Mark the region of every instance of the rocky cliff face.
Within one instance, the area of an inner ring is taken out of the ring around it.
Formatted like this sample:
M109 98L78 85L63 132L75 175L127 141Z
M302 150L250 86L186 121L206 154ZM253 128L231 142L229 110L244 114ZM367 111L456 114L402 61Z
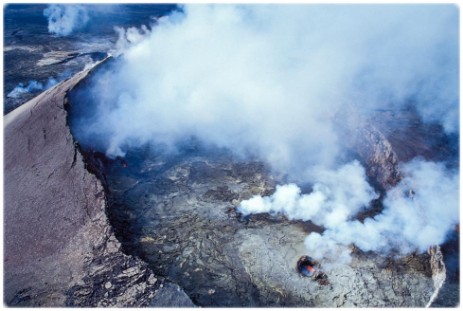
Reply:
M333 121L338 130L340 137L340 142L346 149L351 151L354 157L361 161L366 170L367 175L370 183L374 185L376 189L382 192L396 185L401 179L399 168L399 160L395 150L389 140L377 126L379 124L376 119L371 120L360 114L359 112L352 109L348 109L335 117Z
M191 302L178 287L155 275L143 261L123 253L105 214L106 199L104 190L97 178L86 170L84 161L76 146L66 123L65 99L67 92L88 75L87 70L43 93L4 117L4 182L5 188L4 215L4 303L9 306L146 306L152 304L193 306Z

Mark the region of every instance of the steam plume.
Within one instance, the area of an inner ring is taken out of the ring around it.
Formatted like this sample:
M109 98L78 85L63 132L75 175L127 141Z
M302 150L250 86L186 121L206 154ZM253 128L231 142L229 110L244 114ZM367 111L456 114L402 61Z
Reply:
M98 114L88 137L100 136L107 142L103 147L109 155L122 155L127 145L142 144L151 141L170 143L192 134L212 144L230 147L239 153L251 149L282 170L298 171L313 164L329 165L334 163L339 152L336 133L329 119L348 105L361 109L404 104L410 98L419 99L419 109L427 119L440 120L450 132L458 129L458 118L454 111L458 109L457 72L458 57L456 17L454 7L394 6L377 7L299 6L193 6L186 6L184 15L177 13L168 21L157 25L147 39L127 51L117 71L107 77L96 86ZM108 92L109 85L120 92ZM138 122L123 122L124 118Z
M348 168L344 167L333 177L342 178L338 180L332 179L324 185L323 191L319 191L320 185L316 184L312 193L303 196L295 185L279 186L275 192L269 199L258 196L242 202L239 209L244 214L260 212L274 212L283 213L291 219L310 220L327 228L322 235L313 232L306 238L305 245L313 258L328 260L337 264L350 262L350 246L353 244L364 251L373 251L385 254L393 253L402 255L415 251L424 252L429 246L442 244L450 230L459 222L459 174L454 171L448 171L442 163L428 162L416 159L400 167L405 177L397 186L388 191L383 203L385 207L384 211L373 218L368 218L363 222L348 219L373 198L371 190L361 177L348 170L357 169L355 165Z
M294 184L290 184L282 186L277 186L276 192L271 197L265 197L255 196L249 200L241 202L238 210L243 214L270 212L275 213L283 213L291 219L310 220L317 224L326 226L328 228L334 228L344 223L361 210L368 206L369 202L377 197L374 191L366 181L366 176L363 168L356 160L354 162L347 164L335 171L320 171L317 175L317 182L314 184L312 193L301 195L301 191L298 186Z
M124 52L132 46L137 44L146 38L150 33L150 31L146 25L142 25L140 28L134 27L130 27L126 29L116 26L114 29L118 35L118 39L115 47L111 54L117 56Z
M11 92L7 94L7 97L14 98L16 98L22 95L22 94L38 90L42 90L44 86L40 83L34 80L30 81L27 86L22 83L19 83Z
M45 84L42 83L35 80L30 81L27 85L22 84L24 83L19 83L12 91L7 94L7 97L14 98L20 97L22 94L45 90L55 85L59 82L58 80L52 77L50 77Z
M98 76L89 95L93 99L92 114L86 113L74 123L75 135L82 144L103 150L110 156L123 156L129 148L147 143L162 144L172 147L186 138L194 136L204 143L227 148L242 156L253 154L269 164L274 170L287 173L292 181L313 183L314 192L302 195L294 184L279 187L274 195L268 198L254 198L241 204L240 209L245 213L264 211L286 213L290 218L309 219L324 225L327 229L323 236L309 235L307 243L310 250L321 243L348 259L345 246L354 243L364 249L396 249L403 240L404 251L440 242L455 220L455 199L458 195L457 173L447 172L441 165L423 162L412 162L402 168L407 176L399 186L387 194L384 213L361 224L350 219L377 196L365 180L363 168L356 162L345 163L341 160L344 151L339 142L339 130L331 120L352 110L364 112L381 108L404 108L413 103L424 122L438 122L449 133L458 133L458 9L450 5L392 5L358 6L288 5L278 6L186 5L182 13L176 12L161 22L121 56L115 68ZM435 223L436 205L426 200L432 195L445 199L447 209L443 222ZM357 236L363 230L370 230L378 243L373 247ZM411 241L405 219L412 221L411 235L421 233L419 241ZM401 195L409 183L413 183L414 199ZM435 184L422 184L418 182L422 176L434 178ZM415 218L406 218L414 212Z
M50 33L60 36L68 36L74 31L82 28L86 25L89 20L89 16L88 9L83 5L72 5L52 4L47 7L43 12L44 16L48 18L48 29Z

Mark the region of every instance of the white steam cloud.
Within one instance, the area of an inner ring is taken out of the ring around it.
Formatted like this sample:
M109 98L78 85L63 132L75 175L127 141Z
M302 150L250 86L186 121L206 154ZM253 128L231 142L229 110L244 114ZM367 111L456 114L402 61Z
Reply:
M7 97L13 98L17 98L23 94L43 89L43 85L39 82L32 80L33 81L29 81L28 85L24 85L23 83L19 83L12 91L7 94Z
M448 172L442 164L415 160L402 166L402 171L405 177L398 186L388 191L384 204L385 208L382 213L373 218L366 218L363 224L357 220L344 222L334 227L330 227L321 235L317 233L311 233L306 239L305 243L308 250L313 256L320 259L325 258L348 261L350 251L348 247L353 244L363 250L384 253L406 254L415 251L423 252L433 245L438 245L444 242L448 233L459 221L459 174L455 172Z
M151 34L151 28L155 27L159 24L165 24L172 20L172 16L170 20L167 16L163 16L159 17L152 17L152 20L149 26L143 25L139 27L132 27L126 28L115 26L114 29L118 36L118 39L114 48L111 52L112 55L116 56L120 55L139 43L148 38ZM178 16L174 14L173 16Z
M420 249L441 242L450 226L456 222L458 189L457 173L452 175L437 164L416 161L403 167L405 178L399 186L388 192L383 214L361 223L350 219L377 196L365 180L364 170L357 162L339 163L343 151L333 119L352 111L367 111L380 108L403 108L412 103L425 122L439 122L448 133L457 133L459 126L458 111L459 91L458 8L451 5L241 5L186 5L182 13L176 12L156 25L150 32L137 30L119 31L122 38L138 43L122 47L127 49L118 62L117 68L99 76L89 97L94 99L95 115L75 121L76 137L81 143L103 149L110 156L123 156L128 148L150 143L172 146L188 137L195 137L204 143L227 148L240 155L252 154L267 162L275 170L287 173L293 181L304 181L313 183L313 192L301 195L297 186L293 184L278 187L275 194L267 198L256 197L241 203L241 212L281 212L292 218L311 220L328 228L323 236L309 235L306 245L318 256L326 256L319 251L326 248L330 255L348 259L347 245L353 243L365 250ZM416 191L413 199L401 194L409 189ZM446 206L442 216L438 215L438 206Z
M60 36L68 36L74 31L82 28L86 25L89 20L89 13L87 8L83 5L74 5L52 4L47 7L43 12L44 16L48 18L48 31L53 34Z
M118 35L118 39L115 47L111 53L116 56L118 56L122 53L126 51L130 48L144 40L148 36L150 35L150 31L146 25L142 25L140 28L134 27L130 27L126 29L116 26L114 29Z
M123 155L126 147L153 141L169 144L189 136L195 136L207 143L228 147L241 154L251 151L282 171L307 173L314 164L329 167L335 164L339 153L338 139L331 118L350 105L357 109L398 106L413 98L429 120L441 120L449 131L457 131L458 125L458 87L453 88L458 82L458 31L457 12L452 6L229 6L190 5L184 8L185 14L177 13L155 27L147 38L127 51L118 69L96 83L95 95L99 99L96 117L90 126L82 127L80 141L100 136L108 155Z
M364 169L356 160L334 171L321 171L317 173L317 181L313 186L313 191L309 194L305 194L301 195L301 190L296 184L290 184L281 186L277 186L276 191L272 196L268 197L255 196L248 200L241 202L238 210L245 215L252 213L283 213L290 219L296 219L305 221L310 220L316 224L323 225L328 228L334 228L344 223L363 209L377 196L371 186L367 183Z
M290 219L309 220L326 228L322 235L312 232L306 239L305 244L312 257L326 260L331 264L341 264L350 262L351 245L355 245L364 251L373 251L385 254L393 252L401 255L416 251L423 252L433 245L438 245L444 242L447 234L459 221L459 173L450 172L440 163L427 162L422 160L414 160L400 167L404 177L397 186L388 191L383 203L385 207L382 213L372 218L366 218L364 222L349 219L354 216L374 198L373 191L366 182L363 170L357 163L346 165L336 172L332 172L314 186L314 191L309 194L300 195L300 189L295 185L279 186L271 197L255 196L241 203L238 210L244 214L267 212L274 213L282 213Z

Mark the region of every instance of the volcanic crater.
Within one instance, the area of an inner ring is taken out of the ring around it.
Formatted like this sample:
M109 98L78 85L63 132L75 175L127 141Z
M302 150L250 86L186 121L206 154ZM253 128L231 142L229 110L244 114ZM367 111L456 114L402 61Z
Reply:
M323 232L323 228L308 222L290 220L279 214L258 214L245 217L237 212L238 203L255 195L271 195L275 190L275 186L286 181L286 176L276 174L264 163L256 159L247 160L234 156L232 151L203 145L193 138L173 153L165 151L162 146L150 145L130 149L124 157L110 158L89 146L80 145L80 151L84 156L88 170L97 175L104 185L107 198L106 212L125 253L141 258L158 275L179 285L198 306L251 306L381 307L400 307L423 306L429 303L436 289L435 275L445 275L445 268L438 264L442 259L440 249L433 249L427 254L412 254L404 257L382 256L371 252L365 253L352 246L353 260L351 264L331 267L327 273L328 282L322 284L299 274L296 268L298 259L305 254L304 239L309 232ZM380 193L400 180L397 157L391 144L383 134L369 124L345 143L351 147L352 152L367 168L368 174ZM91 84L92 77L82 83L69 94L68 121L72 132L76 118L89 113L91 103L79 99ZM380 202L375 202L369 209L358 216L359 220L376 214L382 210ZM406 144L408 150L415 146ZM398 138L395 143L403 143ZM98 76L98 69L93 75Z
M4 299L7 306L72 306L76 307L141 306L163 307L177 306L226 307L290 306L295 307L446 307L459 305L459 227L452 231L443 245L430 247L426 253L413 253L403 257L362 251L354 245L350 246L352 263L333 265L321 259L319 268L327 275L323 282L301 275L298 265L301 256L308 255L304 240L310 232L323 233L326 229L309 221L291 220L279 213L242 215L238 211L239 204L255 195L268 196L273 194L279 185L291 182L288 176L277 173L258 158L238 156L231 150L205 145L194 138L187 139L173 152L154 144L129 149L123 157L108 157L102 148L84 143L79 136L79 119L92 117L97 113L90 90L101 72L117 68L116 59L110 57L101 62L118 41L113 25L125 28L147 24L152 18L168 14L176 5L127 5L109 14L99 14L98 22L68 37L50 36L43 14L44 5L10 5L5 10L4 128L5 132L5 196ZM383 212L382 198L403 179L398 165L417 157L444 163L448 169L459 170L459 134L447 134L440 124L423 124L413 101L398 109L383 102L385 109L336 115L332 121L342 135L338 141L346 151L343 161L358 160L365 169L368 180L379 196L353 218L362 222ZM42 84L41 88L15 95L14 90L32 79ZM300 184L303 193L312 193L312 184ZM57 84L49 87L47 80Z

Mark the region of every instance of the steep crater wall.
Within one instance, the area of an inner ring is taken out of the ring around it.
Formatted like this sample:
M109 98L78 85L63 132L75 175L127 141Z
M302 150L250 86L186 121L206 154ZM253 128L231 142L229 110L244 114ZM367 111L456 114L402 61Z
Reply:
M106 215L106 196L100 181L85 168L86 164L78 150L67 124L66 99L67 93L88 75L91 70L86 70L46 91L4 117L4 303L8 306L41 306L45 307L84 306L90 307L105 306L194 306L179 287L154 274L147 264L136 257L124 254Z

